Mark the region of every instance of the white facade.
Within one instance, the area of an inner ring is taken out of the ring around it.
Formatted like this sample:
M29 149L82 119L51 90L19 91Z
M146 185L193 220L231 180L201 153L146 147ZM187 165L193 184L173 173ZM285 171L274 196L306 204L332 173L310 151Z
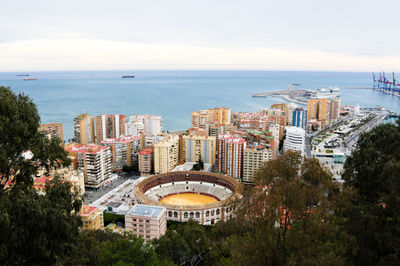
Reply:
M305 130L301 128L297 127L290 126L286 127L286 138L284 144L284 150L285 152L289 150L295 151L299 151L300 152L302 156L304 156L305 150Z
M129 122L127 123L127 130L126 134L129 135L139 135L139 133L144 132L146 136L156 136L161 134L162 132L162 120L161 116L151 115L133 115L129 117ZM130 129L128 129L129 126Z

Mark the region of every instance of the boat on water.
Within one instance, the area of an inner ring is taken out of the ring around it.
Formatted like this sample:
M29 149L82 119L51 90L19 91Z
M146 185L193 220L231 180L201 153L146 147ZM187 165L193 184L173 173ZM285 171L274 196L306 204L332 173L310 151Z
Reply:
M133 75L123 75L122 78L135 78L135 76Z
M22 80L27 81L37 80L37 78L25 78Z
M17 74L16 76L20 77L25 76L29 76L29 74Z

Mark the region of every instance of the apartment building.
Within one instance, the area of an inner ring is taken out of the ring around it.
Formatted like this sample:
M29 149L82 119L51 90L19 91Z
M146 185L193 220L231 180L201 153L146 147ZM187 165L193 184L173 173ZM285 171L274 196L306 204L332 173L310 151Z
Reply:
M316 120L322 124L322 126L326 126L333 121L339 118L340 108L340 99L339 95L340 91L337 89L333 89L332 91L324 89L320 89L308 101L307 107L308 111L307 120Z
M232 139L228 139L226 143L226 154L225 158L226 172L227 175L233 178L241 179L243 175L243 163L244 151L246 147L246 143L245 139L239 138L234 138Z
M211 164L215 164L215 160L216 156L215 157L216 147L216 138L214 137L202 136L191 135L187 136L183 136L181 144L183 148L183 158L184 162L196 162L200 159L205 163Z
M254 177L258 169L266 162L273 159L273 151L264 146L260 145L256 146L249 146L244 150L243 169L243 181L248 182L252 182L254 181Z
M307 127L307 110L303 108L299 107L295 109L294 109L292 113L292 126L303 128L305 130Z
M95 128L94 117L87 114L81 114L75 118L74 119L74 140L76 143L85 144L94 144L95 142Z
M69 153L72 158L73 164L73 168L76 169L82 170L84 175L85 185L87 187L92 187L97 188L104 184L110 177L112 168L112 161L111 148L94 144L86 144L88 145L74 143L70 143L65 146L65 148Z
M154 145L154 170L155 174L165 173L169 172L178 165L179 159L179 136L170 136L169 138L162 141Z
M295 151L299 151L303 157L305 154L305 130L301 128L292 126L288 126L287 128L286 126L286 138L284 144L284 150L285 152L289 150Z
M246 140L229 134L221 134L218 139L217 152L217 171L221 172L225 172L229 176L235 178L241 178L243 173L243 161L244 151L246 147Z
M139 170L141 174L149 174L153 171L154 157L154 148L152 147L147 147L149 148L145 148L139 152Z
M114 115L105 115L103 114L96 117L96 126L97 144L100 145L102 141L103 141L108 138L119 138L120 136L125 134L126 120L126 116L124 115L112 114Z
M48 124L41 124L39 128L39 131L46 135L49 139L56 138L60 139L61 143L61 145L64 145L63 131L63 127L61 123L52 123Z
M86 230L98 230L103 228L104 226L103 212L100 212L98 207L86 205L82 205L82 207L79 213L82 219L83 225L83 229Z
M223 125L227 125L231 123L231 108L219 107L217 108L203 110L192 112L192 122L191 127L194 128L200 128L207 129L205 124L214 123Z
M112 171L116 172L120 172L124 166L132 166L138 159L138 154L140 147L140 136L122 136L119 138L108 138L101 142L102 145L110 148L112 156Z
M159 238L165 234L166 230L166 208L162 207L137 204L125 215L125 229L130 232L142 238L147 241L155 238Z
M162 118L161 116L151 115L133 115L129 117L129 121L126 126L127 130L127 135L137 135L140 133L145 133L146 136L157 136L162 134Z

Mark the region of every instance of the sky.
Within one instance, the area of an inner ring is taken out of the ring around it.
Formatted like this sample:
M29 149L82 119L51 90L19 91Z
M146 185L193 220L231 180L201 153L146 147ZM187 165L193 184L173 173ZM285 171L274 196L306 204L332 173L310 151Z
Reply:
M144 1L126 0L67 0L28 0L9 1L1 0L0 28L0 71L102 70L170 69L298 70L345 71L400 71L400 20L398 15L400 11L400 1L396 0L219 0L150 0Z

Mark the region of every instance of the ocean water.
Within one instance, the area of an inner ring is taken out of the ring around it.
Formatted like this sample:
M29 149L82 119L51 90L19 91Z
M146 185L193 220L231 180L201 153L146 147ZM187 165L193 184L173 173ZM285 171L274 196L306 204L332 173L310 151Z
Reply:
M18 93L22 92L30 96L36 104L43 123L59 122L63 124L65 141L73 137L73 118L82 113L88 113L94 116L101 114L124 114L128 116L134 114L150 114L161 115L163 119L163 129L171 131L186 129L190 127L191 111L216 107L230 107L234 112L241 111L253 112L277 102L282 102L281 98L252 98L251 94L286 89L290 83L300 83L299 89L314 89L338 86L341 90L342 104L354 104L359 103L361 107L374 107L379 105L396 112L400 112L400 98L371 90L361 89L354 89L354 87L372 87L371 73L349 72L314 72L292 71L174 71L95 71L63 72L28 72L31 78L37 78L37 81L25 81L15 75L24 73L7 72L0 73L0 85L10 86L12 90ZM122 79L121 75L132 74L137 77L133 79Z

